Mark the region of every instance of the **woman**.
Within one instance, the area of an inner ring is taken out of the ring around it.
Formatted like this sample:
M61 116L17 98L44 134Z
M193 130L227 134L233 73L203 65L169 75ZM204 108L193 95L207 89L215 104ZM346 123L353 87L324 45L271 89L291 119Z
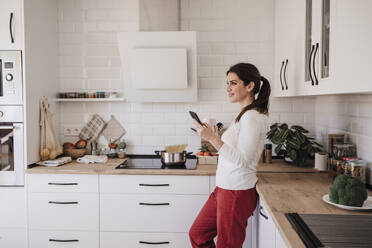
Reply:
M230 102L240 104L242 108L239 114L221 137L217 133L215 127L211 127L206 123L202 126L195 121L194 122L200 136L211 143L219 151L219 160L216 173L216 187L195 220L189 232L191 243L194 248L201 247L216 247L213 240L217 235L217 248L241 248L245 238L245 231L248 219L252 214L256 206L256 196L255 185L257 181L256 172L256 167L264 145L266 129L270 91L270 85L267 79L261 76L258 70L254 65L246 63L240 63L231 67L227 72L227 91Z

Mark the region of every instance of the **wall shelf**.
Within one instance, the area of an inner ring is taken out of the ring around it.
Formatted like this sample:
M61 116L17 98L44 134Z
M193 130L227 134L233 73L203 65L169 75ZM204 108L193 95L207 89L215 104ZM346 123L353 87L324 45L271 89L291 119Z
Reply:
M127 100L124 98L56 98L52 100L58 102L123 102Z

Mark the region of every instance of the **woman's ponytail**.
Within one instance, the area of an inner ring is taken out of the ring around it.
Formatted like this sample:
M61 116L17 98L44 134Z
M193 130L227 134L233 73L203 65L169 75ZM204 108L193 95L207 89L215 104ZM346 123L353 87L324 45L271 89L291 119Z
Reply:
M244 85L248 85L252 80L254 83L253 95L256 96L254 101L251 104L244 107L236 118L234 122L239 122L243 114L247 111L252 109L256 109L260 113L264 114L268 114L269 97L271 92L271 89L269 81L265 77L261 76L258 70L254 65L247 63L240 63L230 67L226 74L232 72L236 73L239 78L244 82Z

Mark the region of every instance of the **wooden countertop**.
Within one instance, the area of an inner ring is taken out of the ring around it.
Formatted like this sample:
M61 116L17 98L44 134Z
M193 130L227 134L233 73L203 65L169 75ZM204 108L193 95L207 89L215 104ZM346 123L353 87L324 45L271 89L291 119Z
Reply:
M264 202L278 229L289 247L298 248L305 248L305 246L284 215L285 213L314 214L372 214L370 211L349 211L338 208L323 202L322 196L328 193L328 188L333 184L331 179L326 173L263 173L258 175L259 180L256 188L261 200Z
M212 176L216 174L217 165L202 164L198 164L196 170L178 170L138 169L123 169L119 170L114 168L125 161L125 159L108 159L108 162L104 164L100 163L94 164L84 164L78 163L74 160L73 162L56 167L37 166L26 170L26 173L33 174L108 174L124 174L134 175L132 174L143 175L203 175ZM257 169L257 173L267 173L276 172L295 173L299 172L308 173L313 173L317 171L311 167L297 167L279 160L273 160L273 163L263 163L258 165Z
M123 175L203 175L207 176L211 175L215 175L216 169L216 165L202 165L198 164L197 169L193 170L179 169L170 170L164 169L165 170L153 169L116 169L114 168L123 163L127 159L108 159L108 163L84 164L78 163L74 160L73 162L69 163L56 167L48 167L40 165L26 170L26 173L31 174L88 174Z

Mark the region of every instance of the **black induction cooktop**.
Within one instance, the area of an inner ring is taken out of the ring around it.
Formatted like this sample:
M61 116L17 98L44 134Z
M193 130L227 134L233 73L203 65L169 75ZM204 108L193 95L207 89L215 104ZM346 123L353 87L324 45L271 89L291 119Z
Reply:
M115 169L178 169L195 170L197 166L197 157L194 155L188 155L185 164L177 165L165 165L161 162L161 158L160 155L144 154L128 154L127 157L128 159L122 164L116 167Z

